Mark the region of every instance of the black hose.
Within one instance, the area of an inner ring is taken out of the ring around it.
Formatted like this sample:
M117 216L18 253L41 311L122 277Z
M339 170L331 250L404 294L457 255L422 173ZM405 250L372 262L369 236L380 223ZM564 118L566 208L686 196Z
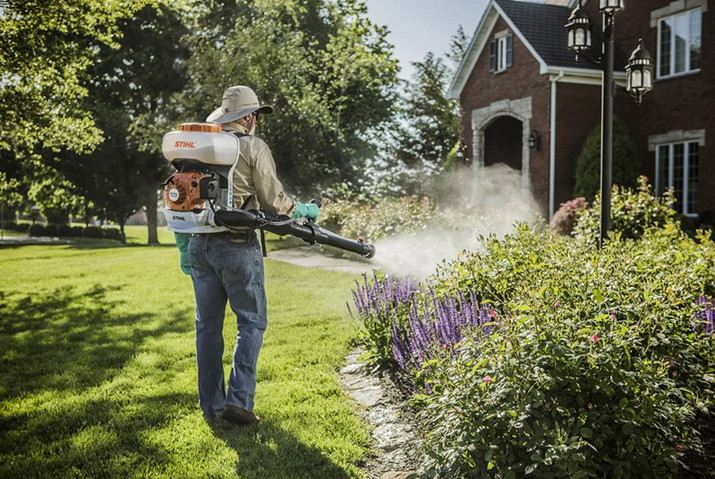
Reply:
M364 243L359 240L351 240L321 228L313 223L298 223L285 216L269 212L256 210L217 210L215 214L216 223L221 226L260 229L274 233L280 236L290 235L295 236L311 244L317 243L331 246L356 253L367 258L373 257L375 253L374 245Z

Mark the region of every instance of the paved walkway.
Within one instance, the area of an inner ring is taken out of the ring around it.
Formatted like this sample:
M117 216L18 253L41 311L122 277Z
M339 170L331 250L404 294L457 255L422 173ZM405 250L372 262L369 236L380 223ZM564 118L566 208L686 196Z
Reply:
M328 256L321 252L321 247L317 245L296 247L277 250L268 253L268 258L301 266L321 268L322 269L342 271L358 274L366 273L371 274L373 270L373 265L367 260L363 260L355 254L355 260Z

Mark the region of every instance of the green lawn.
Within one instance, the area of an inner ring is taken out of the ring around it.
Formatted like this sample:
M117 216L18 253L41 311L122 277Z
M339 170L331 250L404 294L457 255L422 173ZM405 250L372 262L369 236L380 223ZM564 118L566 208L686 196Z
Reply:
M197 403L193 322L193 297L191 280L178 269L178 253L174 246L142 246L141 228L130 228L128 247L111 241L81 241L71 245L0 247L0 437L0 477L153 477L334 478L361 477L358 465L367 451L369 432L357 415L356 407L342 391L337 374L357 329L345 310L356 275L296 267L266 259L270 323L259 363L256 411L264 421L248 428L235 428L222 421L204 422ZM225 331L227 361L233 344L235 328L228 314ZM162 229L160 241L167 244L174 238ZM272 237L269 248L282 247L280 240Z

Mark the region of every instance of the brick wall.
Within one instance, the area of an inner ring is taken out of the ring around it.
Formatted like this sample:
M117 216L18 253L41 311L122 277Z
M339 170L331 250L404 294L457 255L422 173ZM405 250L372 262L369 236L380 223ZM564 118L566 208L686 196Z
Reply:
M614 112L625 120L637 144L643 172L654 183L655 152L648 151L648 137L676 130L706 130L706 143L699 150L699 212L715 209L715 1L707 0L707 10L702 13L702 47L701 67L698 73L680 77L656 80L652 91L645 96L642 105L636 105L625 91L619 89L615 101ZM641 38L653 58L657 63L657 26L651 26L651 12L678 3L671 0L628 0L626 8L615 17L615 45L628 57ZM601 16L597 9L598 2L591 0L586 5L589 15L600 30Z
M715 210L715 0L708 0L707 8L702 17L702 55L700 72L687 76L655 81L654 90L645 96L643 104L638 106L623 89L617 88L613 111L625 121L637 146L643 172L654 182L655 153L648 150L648 138L653 135L660 135L676 130L706 130L705 144L699 150L699 211ZM502 100L515 100L532 97L531 128L539 133L541 144L539 151L530 150L530 181L532 190L543 212L548 214L549 174L550 81L546 76L539 75L539 64L515 34L513 48L513 67L496 74L488 72L488 45L482 52L460 96L462 111L460 137L467 147L467 157L473 158L472 111ZM555 207L572 198L575 176L576 159L589 132L600 123L601 86L559 83L557 87L557 111ZM627 59L641 37L655 61L657 53L657 27L651 27L650 12L675 3L669 0L629 0L624 11L616 16L616 46ZM586 8L597 30L601 28L601 17L596 0L586 2ZM500 17L490 36L509 28ZM600 45L595 45L593 55L599 55Z
M543 212L548 212L549 140L549 127L550 84L547 78L539 74L539 64L515 34L513 40L513 65L502 73L489 73L489 50L487 45L482 52L472 72L460 97L460 103L462 108L460 137L467 146L467 154L469 158L473 157L471 114L473 110L486 107L492 103L503 100L517 100L527 97L532 97L532 115L530 129L538 131L541 141L540 151L530 150L530 181L532 190ZM497 22L491 34L510 29L501 17Z
M557 121L556 130L555 211L564 202L574 198L576 162L586 139L593 129L599 126L601 121L601 87L596 85L587 85L564 83L558 83L557 88L556 117Z

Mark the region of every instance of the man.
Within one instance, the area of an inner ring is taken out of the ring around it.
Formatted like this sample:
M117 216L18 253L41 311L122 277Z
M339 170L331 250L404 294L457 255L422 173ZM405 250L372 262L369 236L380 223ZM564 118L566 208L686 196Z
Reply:
M258 422L260 418L253 413L257 361L267 323L266 301L262 252L254 230L197 234L176 234L178 246L181 252L181 265L184 272L191 275L196 299L196 337L199 403L205 417L209 419L219 416L238 425L246 425ZM207 117L207 121L221 124L224 130L234 133L239 138L240 152L233 176L234 206L267 210L297 218L305 217L317 220L318 206L298 203L286 195L276 175L275 163L266 142L252 135L260 114L270 114L274 109L270 106L261 106L253 90L246 86L232 86L224 92L221 105ZM225 309L227 301L236 317L238 331L227 391L225 385L222 360L224 345L222 333Z

